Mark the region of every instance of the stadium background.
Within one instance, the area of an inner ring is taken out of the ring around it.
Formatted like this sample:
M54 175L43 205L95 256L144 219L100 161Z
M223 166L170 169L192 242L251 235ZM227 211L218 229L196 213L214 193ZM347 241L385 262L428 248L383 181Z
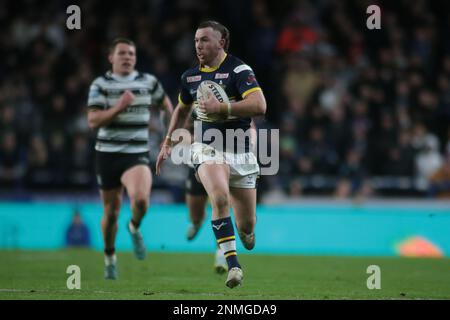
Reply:
M311 255L409 256L448 257L450 253L450 168L450 4L446 1L266 1L262 0L230 1L60 1L6 0L0 4L0 183L0 249L57 249L65 246L65 233L75 211L79 212L91 235L91 246L100 252L102 247L100 229L101 208L93 168L93 134L86 124L86 105L88 88L93 79L108 70L107 49L112 38L123 36L133 39L137 46L138 69L155 74L160 79L172 102L176 104L180 74L195 61L193 39L196 25L202 20L213 18L225 24L231 31L230 52L252 66L267 98L268 110L265 119L257 119L257 128L280 129L280 169L277 175L260 177L256 253L306 254ZM183 203L187 168L166 163L161 177L155 177L150 208L143 226L149 248L154 251L212 252L214 248L212 233L206 225L192 244L184 239L188 224L187 211ZM152 158L154 164L164 131L156 114L150 126ZM381 8L382 30L368 30L366 7L377 3ZM81 9L81 30L68 30L66 8L77 3ZM129 251L132 245L125 232L119 228L117 249ZM123 226L130 213L125 204L119 223Z

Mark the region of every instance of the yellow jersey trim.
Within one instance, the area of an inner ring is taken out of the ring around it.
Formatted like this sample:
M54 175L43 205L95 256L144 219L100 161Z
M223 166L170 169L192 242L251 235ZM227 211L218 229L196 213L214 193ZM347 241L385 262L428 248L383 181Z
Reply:
M213 72L217 70L221 65L223 63L227 56L227 53L225 53L224 58L222 60L217 66L213 67L207 67L209 68L204 67L200 67L200 71L205 72Z
M244 98L249 94L256 91L261 91L263 90L259 87L254 87L256 88L252 88L246 91L242 94L242 98Z

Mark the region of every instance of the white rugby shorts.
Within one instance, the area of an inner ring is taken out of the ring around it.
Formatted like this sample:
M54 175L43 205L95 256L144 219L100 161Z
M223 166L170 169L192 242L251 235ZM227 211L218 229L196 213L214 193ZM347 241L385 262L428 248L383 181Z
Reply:
M229 186L237 188L256 188L256 184L260 169L255 155L251 152L236 154L229 152L225 152L219 151L209 145L197 142L194 142L191 146L191 160L196 170L203 163L207 161L212 161L219 164L228 164L230 167L230 173Z

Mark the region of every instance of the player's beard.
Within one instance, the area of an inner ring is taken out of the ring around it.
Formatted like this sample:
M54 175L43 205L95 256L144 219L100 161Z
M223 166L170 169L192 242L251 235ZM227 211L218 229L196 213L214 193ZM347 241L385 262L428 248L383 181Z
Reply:
M212 53L208 55L204 54L202 54L203 58L203 62L198 56L200 66L202 67L206 66L211 67L213 67L214 60L215 60L219 53L218 51L214 54Z

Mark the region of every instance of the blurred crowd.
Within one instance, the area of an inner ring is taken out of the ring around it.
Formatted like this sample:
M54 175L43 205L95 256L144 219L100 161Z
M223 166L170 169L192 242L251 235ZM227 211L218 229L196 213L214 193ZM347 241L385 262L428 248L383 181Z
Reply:
M278 195L295 197L305 194L326 194L338 197L411 194L427 196L447 196L450 192L450 37L450 4L445 1L331 1L274 1L263 0L197 1L167 1L157 0L116 2L98 1L64 1L6 0L0 6L0 140L0 189L16 191L81 189L95 191L96 185L93 164L93 134L87 126L86 115L87 92L91 81L108 70L107 49L112 38L120 36L132 38L137 44L138 69L157 75L171 99L176 104L181 73L195 62L193 39L196 25L202 20L214 18L229 27L231 34L230 52L252 66L267 98L268 110L266 117L257 121L258 128L280 129L280 170L277 176L261 176L260 191L262 196ZM187 169L168 165L162 176L155 180L155 189L169 190L169 201L181 201ZM154 161L165 130L156 114L150 126L152 155ZM381 8L381 30L368 30L366 7L378 3ZM81 9L81 30L68 30L66 8L77 3Z

